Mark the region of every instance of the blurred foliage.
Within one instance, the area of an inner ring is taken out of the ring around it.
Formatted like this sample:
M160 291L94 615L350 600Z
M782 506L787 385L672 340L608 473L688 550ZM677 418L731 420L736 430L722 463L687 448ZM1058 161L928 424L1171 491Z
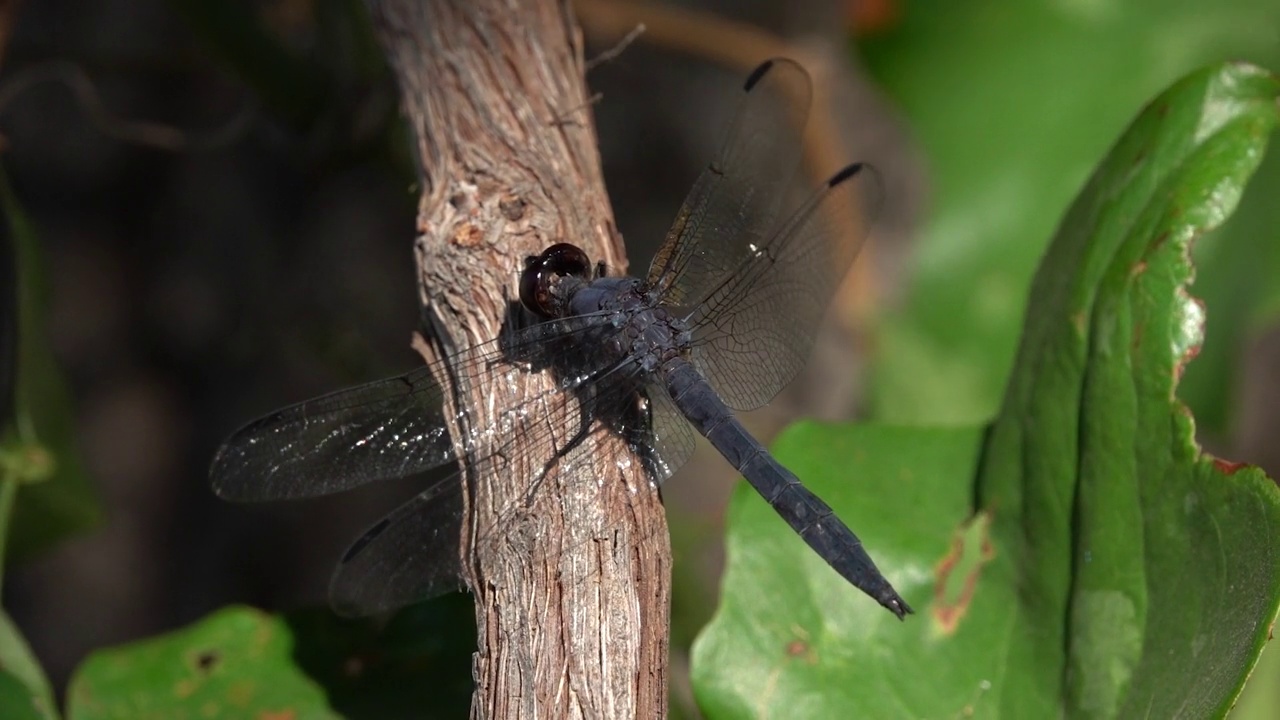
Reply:
M470 595L452 594L404 609L389 619L341 620L326 608L303 609L281 617L246 608L227 608L174 633L94 653L77 671L68 692L68 717L77 720L93 718L138 718L346 717L355 720L417 720L466 716L472 695L471 654L475 649L475 629Z
M1244 693L1230 715L1233 720L1268 720L1272 718L1280 717L1280 684L1276 683L1275 678L1280 678L1280 653L1270 651L1263 654L1251 677Z
M100 520L100 509L83 468L76 444L74 419L69 393L44 333L47 327L44 314L48 291L47 279L41 262L35 229L16 203L5 176L0 173L0 207L4 214L5 231L12 246L12 267L16 268L14 291L17 299L17 340L0 343L16 353L16 364L9 360L0 361L0 366L16 370L13 392L13 413L3 413L12 423L0 423L0 469L22 472L13 516L6 511L0 521L6 559L20 558L45 548L69 534L90 528Z
M408 185L416 176L405 125L398 114L395 97L382 91L390 89L385 58L375 40L365 5L359 0L326 0L297 7L277 9L274 27L265 20L273 14L243 3L209 2L205 0L167 0L171 10L180 15L209 52L253 93L258 103L276 119L307 140L318 161L331 166L377 158ZM312 40L292 48L287 38L299 34Z
M1017 359L1001 411L992 426L935 430L868 425L797 425L778 440L775 453L860 531L889 577L920 614L903 626L829 570L749 488L739 488L730 514L729 559L720 611L694 647L694 686L709 717L1208 717L1226 714L1267 640L1280 603L1280 489L1260 471L1200 454L1191 418L1173 393L1183 367L1202 340L1201 306L1184 292L1192 274L1188 244L1229 216L1279 120L1280 79L1251 65L1233 64L1195 72L1150 104L1110 152L1067 214L1035 277Z
M273 718L338 718L328 708L324 692L294 664L291 654L294 637L284 621L253 609L230 606L182 630L116 648L94 652L78 670L68 689L67 717L73 720L155 720Z
M4 709L4 717L16 720L20 718L57 718L57 708L49 682L26 641L7 613L0 611L0 709Z
M779 441L779 456L848 518L921 614L903 626L844 585L747 490L735 495L729 544L731 565L717 618L698 643L698 696L709 714L754 714L771 702L786 716L839 716L856 707L878 716L1056 707L1115 712L1136 702L1205 702L1218 711L1233 697L1275 611L1274 552L1275 488L1255 470L1214 465L1194 453L1189 419L1162 401L1181 359L1166 351L1194 344L1168 318L1192 309L1177 289L1190 277L1179 251L1197 228L1216 223L1204 188L1228 206L1262 143L1241 121L1182 148L1162 144L1191 117L1209 117L1205 99L1238 99L1211 108L1233 122L1256 111L1259 77L1236 67L1198 78L1238 78L1165 118L1151 119L1134 142L1152 142L1132 173L1104 172L1060 230L1058 252L1044 261L1025 325L1058 350L1041 355L1029 339L1007 395L1034 269L1064 208L1139 104L1191 68L1232 57L1280 66L1280 6L1260 0L1011 4L979 0L959 5L905 5L902 24L862 47L872 70L901 107L931 162L935 202L919 244L906 308L884 321L872 388L875 416L882 421L966 424L951 430L802 425ZM308 717L455 716L467 706L474 633L466 598L457 595L408 610L387 623L346 623L319 611L276 617L232 607L176 633L94 654L79 670L69 693L71 717L242 717L252 712ZM169 4L274 118L304 135L327 163L360 157L372 146L405 178L412 174L394 103L366 103L385 70L359 1L337 0L310 5L320 39L299 55L248 9L196 0L172 0ZM21 487L8 536L11 554L30 552L98 519L75 448L68 396L41 335L45 284L31 227L4 186L0 193L17 263L18 360L0 354L0 392L12 376L16 413L0 452L48 481ZM1274 152L1258 173L1235 220L1196 253L1209 321L1204 352L1188 372L1182 393L1210 431L1228 430L1234 374L1249 336L1280 311L1276 194L1280 163ZM15 627L0 622L0 705L6 718L55 717L48 684ZM1128 225L1087 202L1124 195L1137 216L1168 225L1170 241L1161 244L1156 226ZM935 587L947 546L965 550L966 561ZM1195 643L1201 655L1164 667L1152 658ZM993 511L957 540L976 502ZM1064 297L1054 282L1075 283L1088 300ZM976 426L997 414L1003 395L1007 401L990 436ZM1209 527L1179 515L1191 500ZM960 570L983 578L974 596ZM1182 207L1186 217L1171 218L1161 198ZM1080 309L1079 335L1062 317ZM1101 476L1125 478L1109 487L1093 481ZM1188 164L1171 168L1161 151Z
M903 3L903 21L893 33L859 45L872 72L904 112L929 161L934 200L915 250L905 309L884 318L872 376L873 417L893 422L967 422L987 420L995 414L1010 373L1031 276L1062 211L1136 109L1175 79L1204 64L1237 58L1272 68L1280 67L1280 49L1274 30L1280 26L1280 4L1266 0L1234 0L1213 4L1193 0L1068 3L1039 0L1017 3L977 0L950 4ZM1256 262L1275 257L1246 227L1226 227L1221 253L1251 253ZM1204 293L1211 318L1222 298L1208 291L1233 283L1211 277L1231 270L1228 263L1208 263L1195 290ZM1279 237L1280 207L1269 201L1280 189L1274 183L1255 188L1271 241ZM1275 291L1280 267L1258 265L1259 286L1235 291L1246 303ZM1201 368L1215 375L1202 381L1212 388L1230 387L1234 361ZM1221 390L1195 394L1192 410L1218 418L1208 407L1222 398ZM1240 341L1225 336L1214 338L1225 352L1240 347ZM1228 318L1218 332L1237 328ZM1259 183L1273 183L1265 172Z
M472 602L468 595L452 594L402 610L389 620L339 618L325 608L302 610L280 617L245 608L227 608L189 627L164 636L95 653L77 672L69 692L68 717L77 720L92 718L273 717L321 718L339 716L356 720L420 720L466 716L473 690L470 657L476 646Z
M1264 0L1232 0L1214 5L1185 0L1062 4L1036 1L1014 4L981 1L946 5L902 4L903 20L891 33L859 43L872 73L903 110L930 163L934 201L916 245L905 309L885 317L873 364L871 390L872 416L894 422L965 422L985 419L995 413L1011 368L1031 274L1060 211L1134 108L1173 78L1204 62L1242 58L1276 70L1280 63L1274 28L1280 27L1280 5ZM1280 307L1280 207L1273 200L1280 191L1280 154L1272 152L1257 173L1232 221L1195 247L1198 269L1192 292L1205 302L1207 321L1202 355L1189 365L1179 393L1194 414L1201 432L1220 439L1229 431L1235 399L1249 392L1239 382L1243 355L1258 330L1273 324ZM1273 717L1248 713L1251 692L1280 698L1280 673L1271 672L1250 683L1239 717Z

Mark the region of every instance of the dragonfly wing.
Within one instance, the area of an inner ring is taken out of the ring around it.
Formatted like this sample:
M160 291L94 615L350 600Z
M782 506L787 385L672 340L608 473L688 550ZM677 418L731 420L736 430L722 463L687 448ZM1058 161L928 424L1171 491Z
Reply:
M647 280L648 286L657 290L667 304L680 308L696 301L733 271L769 237L795 184L795 178L801 157L803 132L811 99L811 82L806 70L790 59L772 59L761 65L748 79L720 152L696 181L650 267Z
M281 409L251 422L234 433L217 452L211 470L213 489L222 498L239 501L266 501L326 495L385 478L403 477L453 460L455 451L441 412L442 393L427 366L401 376L340 391Z
M806 364L817 331L833 294L847 272L870 228L870 220L881 205L881 180L872 166L852 165L837 173L784 222L738 269L700 298L689 318L693 339L693 362L728 405L736 410L750 410L769 402Z
M659 383L651 383L631 397L624 400L630 405L631 414L621 416L631 418L624 425L622 434L632 452L644 462L651 479L656 484L661 484L687 462L696 447L694 432L689 422L676 407L666 390Z
M329 591L331 607L341 616L360 617L391 610L462 588L459 547L464 506L460 475L454 474L413 498L371 527L346 551L332 578Z
M556 363L549 354L570 343L574 337L597 328L603 319L589 316L539 323L503 339L473 346L430 366L420 368L404 375L347 389L284 408L256 420L236 431L217 452L210 471L214 491L225 499L250 502L314 497L345 491L377 480L404 477L455 461L459 453L480 453L509 437L514 425L546 397L523 397L518 382L497 383L485 418L465 408L446 418L444 392L436 378L449 377L461 385L498 375L510 378ZM459 439L449 435L450 419L455 426L468 428L466 437Z
M502 412L504 421L487 425L504 429L490 434L495 439L472 455L467 465L485 482L512 482L515 473L533 472L528 491L513 498L498 514L504 519L493 526L505 538L521 518L559 484L599 490L598 457L580 452L601 433L616 433L629 441L656 484L686 460L693 448L692 431L662 391L654 387L654 401L648 401L641 378L634 375L635 364L617 363L573 374L571 380L522 400L516 412ZM331 603L340 614L356 616L391 610L460 587L460 554L463 511L461 474L455 474L416 496L371 527L345 554L330 585ZM489 378L499 407L506 394L519 392L518 376Z

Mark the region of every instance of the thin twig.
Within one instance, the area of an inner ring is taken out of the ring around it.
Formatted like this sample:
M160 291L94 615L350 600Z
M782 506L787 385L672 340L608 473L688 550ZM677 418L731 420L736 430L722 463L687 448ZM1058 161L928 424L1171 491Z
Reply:
M26 69L16 74L0 87L0 113L2 113L25 92L43 83L56 83L69 88L93 126L105 135L125 143L173 152L218 150L227 147L240 139L254 113L254 106L247 101L234 116L214 130L197 134L160 123L121 118L106 107L94 82L81 67L68 61L50 61Z
M550 123L554 126L560 126L568 124L572 122L569 117L578 112L594 105L603 99L603 93L597 92L592 95L584 102L557 115Z
M620 55L641 35L646 31L645 23L639 23L611 48L600 53L584 63L584 72L589 72L600 65L611 61Z

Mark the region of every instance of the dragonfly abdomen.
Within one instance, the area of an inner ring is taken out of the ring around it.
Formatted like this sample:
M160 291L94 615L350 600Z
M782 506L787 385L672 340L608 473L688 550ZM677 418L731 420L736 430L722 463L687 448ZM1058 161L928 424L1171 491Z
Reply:
M663 365L662 372L668 391L679 410L743 476L797 534L840 575L901 618L912 611L872 561L858 538L827 504L803 485L797 477L778 462L741 424L692 365L678 358Z

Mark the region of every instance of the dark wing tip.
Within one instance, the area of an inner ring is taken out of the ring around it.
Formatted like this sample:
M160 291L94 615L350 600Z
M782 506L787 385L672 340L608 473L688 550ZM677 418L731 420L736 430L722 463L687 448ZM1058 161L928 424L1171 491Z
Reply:
M384 517L372 526L345 551L340 562L344 564L350 562L357 556L373 541L386 530L391 523L390 517Z
M840 170L827 181L827 187L834 187L846 181L861 172L865 167L865 163L857 162L849 165Z
M772 67L776 60L772 58L765 61L756 67L748 77L744 85L744 91L750 92L753 88L764 76Z

